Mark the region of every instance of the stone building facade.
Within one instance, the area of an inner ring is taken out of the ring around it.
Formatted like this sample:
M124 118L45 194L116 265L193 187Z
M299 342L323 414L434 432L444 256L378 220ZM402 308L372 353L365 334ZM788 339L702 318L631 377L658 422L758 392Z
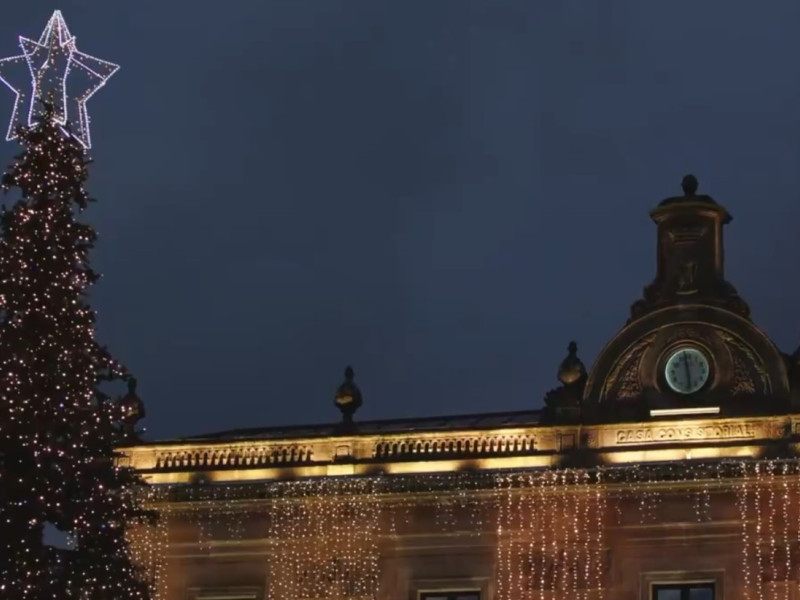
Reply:
M748 306L724 276L723 231L731 216L709 196L698 195L696 178L686 176L682 195L662 201L651 213L657 227L657 273L628 319L587 371L573 343L558 370L559 386L545 395L542 410L359 423L354 414L362 400L350 369L335 398L343 419L332 425L234 431L123 448L123 459L149 480L148 501L161 515L157 526L135 530L131 541L161 600L292 600L315 599L468 600L578 599L643 600L800 599L800 465L796 451L800 437L800 354L782 353L750 318Z

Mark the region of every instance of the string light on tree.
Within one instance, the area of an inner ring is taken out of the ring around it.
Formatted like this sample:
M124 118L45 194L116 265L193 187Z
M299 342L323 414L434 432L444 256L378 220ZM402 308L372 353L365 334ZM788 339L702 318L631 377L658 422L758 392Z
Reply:
M63 127L70 126L72 135L86 149L91 148L91 140L87 102L120 67L115 64L86 54L77 50L76 39L70 32L61 12L56 9L39 38L35 40L20 36L19 45L23 54L0 59L0 79L16 96L6 139L13 140L19 136L18 126L34 127L42 113L42 101L48 99L52 102L55 121ZM26 66L31 81L25 81L21 75L19 66ZM76 95L70 99L67 92L68 79L71 91L80 88Z
M23 148L2 177L2 190L14 194L12 207L0 210L0 458L0 538L5 548L0 566L0 597L18 600L119 600L149 600L150 586L145 573L134 563L130 530L154 516L142 507L138 490L143 483L133 469L117 463L117 447L137 441L133 424L141 415L141 404L132 385L125 400L111 396L110 382L131 379L127 372L94 337L95 314L88 302L88 291L98 277L89 260L97 233L79 218L91 200L85 186L89 174L86 150L90 144L85 102L117 68L79 52L59 12L54 13L39 41L20 38L23 54L0 62L3 81L17 93L10 137L17 139ZM71 100L66 96L66 77L80 69L89 76L80 94ZM30 92L14 83L9 71L22 63L33 77ZM62 547L45 538L46 531L60 531L70 542ZM76 130L69 124L72 117L78 120Z

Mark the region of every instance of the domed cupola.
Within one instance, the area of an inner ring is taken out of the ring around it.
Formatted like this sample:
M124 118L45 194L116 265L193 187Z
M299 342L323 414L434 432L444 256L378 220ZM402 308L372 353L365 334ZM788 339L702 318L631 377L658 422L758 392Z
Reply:
M633 305L628 323L603 349L589 373L583 393L583 413L595 415L602 420L640 420L674 414L712 414L724 416L786 413L790 396L785 357L767 336L750 320L748 307L724 276L723 227L732 220L727 211L709 196L697 194L697 178L688 174L682 181L683 195L663 200L650 214L657 226L657 266L655 280L645 288L644 296Z

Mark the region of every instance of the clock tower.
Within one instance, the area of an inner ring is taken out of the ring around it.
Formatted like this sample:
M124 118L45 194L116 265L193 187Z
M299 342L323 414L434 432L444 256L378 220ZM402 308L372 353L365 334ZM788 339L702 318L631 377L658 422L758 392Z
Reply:
M703 303L722 307L746 318L750 315L748 306L738 295L735 289L724 277L724 260L723 229L732 219L729 213L709 196L697 194L698 180L692 175L686 175L682 182L683 195L664 199L650 214L657 227L657 261L656 276L653 282L645 288L643 298L631 307L631 321L664 306Z
M604 348L588 373L581 395L582 420L617 421L678 417L688 414L712 414L724 417L748 414L780 414L790 411L791 387L789 373L791 358L779 351L771 340L750 318L749 307L725 278L723 229L731 220L730 213L709 196L697 194L698 182L694 176L688 174L682 181L682 195L665 199L650 212L656 227L657 249L655 278L644 290L643 297L633 304L629 320Z

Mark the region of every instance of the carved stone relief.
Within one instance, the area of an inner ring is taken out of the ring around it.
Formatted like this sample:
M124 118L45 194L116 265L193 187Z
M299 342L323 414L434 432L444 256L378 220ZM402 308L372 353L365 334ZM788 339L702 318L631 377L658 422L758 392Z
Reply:
M597 431L590 431L585 433L584 432L583 443L584 447L591 448L600 448L600 442L599 435Z
M655 339L657 334L653 333L637 341L614 367L604 383L602 397L606 398L613 394L615 399L623 401L639 397L642 392L640 369L641 361L645 352Z
M723 330L717 330L717 334L725 343L733 361L733 370L730 383L732 396L751 395L757 393L770 394L771 388L768 374L761 360L755 356L752 350L738 338Z
M676 327L670 327L666 330L666 334L663 338L660 345L664 346L668 346L679 341L689 341L702 339L703 337L696 327L686 326L680 326Z
M719 401L730 398L772 394L773 388L769 373L760 355L737 335L722 327L700 322L687 322L680 324L664 326L642 337L625 351L611 368L601 388L600 400L627 401L643 398L650 392L670 394L660 381L665 353L672 347L684 341L701 345L713 360L713 379L708 391Z
M687 260L680 265L677 276L677 288L676 293L680 295L688 295L698 293L697 282L697 278L698 266L696 260Z

